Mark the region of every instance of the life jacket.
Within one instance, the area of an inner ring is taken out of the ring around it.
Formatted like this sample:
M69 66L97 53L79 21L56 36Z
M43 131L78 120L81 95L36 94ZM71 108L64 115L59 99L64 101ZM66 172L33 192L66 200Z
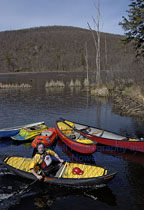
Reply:
M42 163L40 164L40 168L44 169L45 168L48 166L52 163L52 159L50 155L49 155L45 152L44 151Z

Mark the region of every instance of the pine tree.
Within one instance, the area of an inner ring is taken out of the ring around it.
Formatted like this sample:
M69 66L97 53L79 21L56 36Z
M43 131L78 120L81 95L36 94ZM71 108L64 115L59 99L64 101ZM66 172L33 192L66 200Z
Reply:
M121 22L119 23L125 31L126 38L123 40L125 44L130 43L128 42L133 42L134 46L137 51L137 56L144 56L144 0L130 0L131 2L130 6L129 4L130 9L126 11L128 14L128 18L127 18L123 16L123 22Z

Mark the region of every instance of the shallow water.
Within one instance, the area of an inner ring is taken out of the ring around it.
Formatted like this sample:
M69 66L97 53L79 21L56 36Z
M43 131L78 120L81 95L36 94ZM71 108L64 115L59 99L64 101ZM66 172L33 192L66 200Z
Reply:
M51 88L53 89L25 90L0 90L0 128L8 127L40 121L44 121L49 126L55 126L56 120L60 117L91 125L119 133L119 134L134 137L140 137L144 136L144 130L143 132L144 123L140 122L128 117L122 117L112 112L112 102L105 99L96 98L89 96L87 92L83 92L78 88L64 89L66 88ZM116 177L104 188L87 192L67 189L48 188L45 193L40 191L38 195L27 196L19 201L20 202L17 207L21 210L26 208L33 209L70 209L68 208L75 209L120 209L124 208L131 209L144 209L144 154L136 152L124 151L126 150L112 148L112 152L108 147L99 148L97 152L90 156L79 155L73 152L69 149L59 140L53 149L64 159L70 161L76 161L95 162L99 165L114 169L119 172ZM11 139L6 139L4 140L0 140L0 154L21 155L31 157L33 151L31 147L31 143L21 144L15 144ZM0 194L10 193L26 183L28 181L9 175L4 176L0 176ZM11 209L15 209L15 203ZM32 189L33 192L38 189Z

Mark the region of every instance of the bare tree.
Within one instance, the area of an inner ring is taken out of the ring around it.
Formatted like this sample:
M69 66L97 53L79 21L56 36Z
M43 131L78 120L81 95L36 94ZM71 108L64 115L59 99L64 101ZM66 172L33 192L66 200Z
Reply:
M96 54L95 58L96 66L96 82L99 86L101 78L100 73L101 68L100 61L101 63L100 50L100 0L98 0L97 6L95 3L94 5L96 9L97 13L97 17L96 18L92 17L92 18L94 25L94 31L91 27L89 23L87 23L90 30L91 31L94 42L95 49L96 53L95 56Z
M108 61L107 48L107 40L105 36L105 62L107 67Z
M88 54L87 45L87 41L85 44L85 61L86 65L87 77L87 81L89 81L89 71L88 58Z

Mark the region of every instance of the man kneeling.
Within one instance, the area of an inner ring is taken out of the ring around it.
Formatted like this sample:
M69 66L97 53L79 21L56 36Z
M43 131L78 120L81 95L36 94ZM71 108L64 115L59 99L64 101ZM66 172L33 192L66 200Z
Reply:
M44 177L41 176L44 175L44 176L51 172L54 167L52 163L52 159L51 156L54 156L56 158L62 163L65 161L59 157L55 152L49 149L45 150L45 148L43 144L41 143L37 145L37 152L33 158L31 163L30 165L30 169L34 176L36 176L36 178L40 180ZM35 170L34 171L35 167L39 167L40 171L40 174L38 174Z

